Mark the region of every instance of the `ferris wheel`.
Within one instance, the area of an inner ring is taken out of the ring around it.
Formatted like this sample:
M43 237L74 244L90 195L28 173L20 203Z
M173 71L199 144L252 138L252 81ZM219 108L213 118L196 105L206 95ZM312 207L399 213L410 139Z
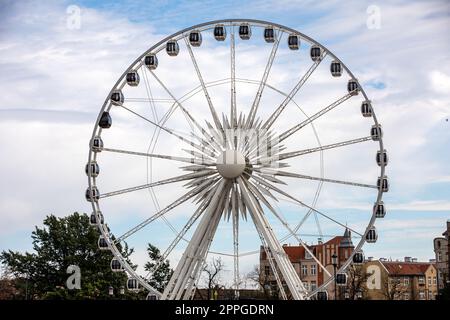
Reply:
M329 49L300 32L276 23L246 19L230 19L204 23L176 32L153 45L131 64L113 86L100 111L92 135L87 166L88 186L85 196L92 205L91 223L100 229L99 248L113 252L112 270L128 274L128 290L144 287L157 299L192 299L208 254L226 255L233 260L233 286L237 293L241 282L240 261L244 256L264 251L282 299L327 299L327 289L332 283L345 284L348 265L364 263L363 244L376 242L378 235L374 225L377 218L383 218L386 212L382 197L389 187L385 169L388 159L383 143L383 133L370 100L353 74ZM166 237L167 245L162 252L162 257L145 276L140 275L121 254L120 245L134 237L148 242ZM350 231L358 242L334 275L330 272L308 236L322 243L326 232L338 232ZM322 283L313 288L306 286L281 244L289 240L298 243L324 276ZM149 283L149 276L184 243L173 274L162 293ZM354 197L366 202L365 216L351 225L351 215L333 208L333 202ZM123 227L112 235L107 223L109 211L122 211L123 216L113 216ZM337 198L323 208L318 205L321 193L328 185L327 198ZM242 245L247 246L256 238L259 244L252 250L242 251ZM253 226L254 233L245 232L248 240L241 233L244 224ZM230 252L220 251L225 239L230 239ZM218 251L211 246L216 237L221 237ZM328 168L325 159L334 164ZM163 227L169 231L157 233Z

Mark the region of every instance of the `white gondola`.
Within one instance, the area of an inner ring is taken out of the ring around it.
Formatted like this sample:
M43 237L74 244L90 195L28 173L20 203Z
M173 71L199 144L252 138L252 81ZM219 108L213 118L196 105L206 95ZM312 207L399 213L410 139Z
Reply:
M126 81L128 85L133 86L138 86L139 82L140 82L140 78L138 73L136 72L138 71L131 71L127 73L126 77Z
M121 106L123 104L124 100L124 96L121 90L116 90L112 92L110 98L112 104L117 106Z
M353 264L358 265L360 265L364 263L364 255L362 251L356 251L353 256L352 258Z
M340 273L336 274L336 284L339 286L346 286L347 282L347 274L345 273Z
M310 49L310 55L311 59L315 62L320 60L321 58L322 53L322 49L318 46L317 45L313 45Z
M193 31L191 31L189 35L189 42L191 46L198 47L201 45L202 41L202 36L200 32L201 31L195 30Z
M368 231L365 237L365 238L368 243L375 243L377 241L378 237L378 235L375 227L371 227Z
M266 27L264 30L264 40L268 43L273 43L275 40L275 31L273 27Z
M300 46L300 41L299 36L295 34L292 34L288 36L288 47L292 50L298 50Z
M156 54L150 53L149 55L145 56L144 61L144 63L149 70L155 70L158 66L158 60Z
M114 272L122 272L124 269L121 263L117 258L113 258L111 261L111 270Z
M386 150L384 149L382 153L379 149L377 152L376 159L376 161L379 166L383 165L387 165L388 163L388 156Z
M373 207L373 211L375 214L376 218L384 218L386 214L386 211L385 206L383 201L378 201L380 202L375 203Z
M373 125L371 129L371 134L372 140L377 141L378 141L382 138L383 134L381 125L379 124L377 125Z
M98 246L99 250L100 250L104 251L109 250L108 244L105 238L101 235L100 234L98 241Z
M104 145L102 140L99 136L95 136L90 142L90 147L92 151L97 152L101 152L103 148L103 144Z
M239 35L242 40L249 40L251 36L251 28L249 24L248 23L244 23L239 26Z
M97 218L99 218L101 224L104 224L104 218L101 212L99 210L97 213L93 212L90 216L90 225L95 226L97 225Z
M388 192L389 190L389 184L387 176L382 176L384 177L379 177L377 181L377 185L378 189L382 191L383 192Z
M166 51L169 56L177 56L179 52L179 46L176 40L171 40L166 43Z
M225 27L221 24L214 26L214 36L217 41L224 41L226 38L226 31Z
M326 291L319 291L317 294L317 300L322 300L320 301L328 300L328 292Z
M87 188L85 193L85 197L88 202L92 202L92 198L95 202L96 201L99 199L99 192L97 187L95 186L91 187L93 188Z
M100 117L99 123L98 125L103 129L107 129L111 127L112 123L112 119L109 113L110 112L104 111L102 114L101 119Z
M133 278L129 278L128 280L127 278L127 290L132 291L138 291L139 289L139 284L137 280L138 279Z
M368 100L361 102L361 112L364 118L365 117L371 117L372 115L372 111L371 102Z
M342 66L340 62L335 60L330 64L330 71L333 77L340 77L342 74Z
M348 81L347 88L348 92L352 95L358 95L359 90L359 86L357 81L355 79L351 79Z
M158 299L157 295L150 293L146 296L146 300L158 300Z
M99 166L97 162L93 160L86 164L85 169L85 173L89 176L93 177L97 177L99 175L100 171Z

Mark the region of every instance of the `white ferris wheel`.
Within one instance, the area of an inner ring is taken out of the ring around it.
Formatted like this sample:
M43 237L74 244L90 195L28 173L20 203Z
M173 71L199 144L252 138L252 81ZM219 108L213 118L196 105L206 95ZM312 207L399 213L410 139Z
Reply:
M146 288L157 299L192 299L208 254L221 254L233 260L233 288L238 291L241 283L240 260L253 253L259 253L259 246L250 250L251 239L259 239L283 299L327 299L327 289L335 281L345 283L347 266L364 262L363 244L376 242L378 235L374 225L377 218L385 217L383 193L388 191L388 180L384 172L388 159L383 145L382 129L375 115L372 104L361 85L349 69L327 48L298 31L275 23L246 19L230 19L203 23L174 33L149 48L129 66L114 85L101 108L92 135L86 172L89 178L85 197L92 205L91 223L100 229L99 248L114 253L111 269L128 273L128 289ZM121 254L120 244L134 237L153 242L152 233L167 240L160 264L180 247L179 261L164 291L160 292L148 282L151 271L145 276L139 275ZM341 233L349 229L357 241L353 251L340 266L336 274L331 274L310 244L333 236L324 233ZM322 284L312 289L305 286L281 245L288 240L298 243L326 276ZM367 210L352 224L352 218L343 210L333 210L333 204L352 197L365 201ZM123 216L116 217L124 228L112 234L105 222L113 210L123 212ZM326 199L334 199L323 208L318 205L319 196L328 185ZM215 250L211 243L219 237L219 250L229 238L230 251ZM243 225L252 225L254 232L241 233ZM166 228L163 237L156 231Z

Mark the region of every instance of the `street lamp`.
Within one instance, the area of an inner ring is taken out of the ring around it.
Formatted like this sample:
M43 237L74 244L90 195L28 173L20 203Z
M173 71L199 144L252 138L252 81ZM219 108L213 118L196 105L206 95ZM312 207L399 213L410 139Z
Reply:
M333 255L331 257L332 264L334 269L334 299L337 300L337 291L336 274L337 271L336 271L338 263L337 258L338 258L336 254L334 252Z
M122 297L125 293L125 289L124 286L121 286L119 292L119 293Z
M109 286L108 291L109 296L113 296L114 294L114 288L111 286Z

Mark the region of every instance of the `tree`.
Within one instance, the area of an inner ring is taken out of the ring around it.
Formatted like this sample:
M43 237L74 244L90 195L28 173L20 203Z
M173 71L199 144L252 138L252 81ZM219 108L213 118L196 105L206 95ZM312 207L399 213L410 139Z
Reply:
M401 294L405 291L404 290L402 282L402 278L400 275L400 270L397 265L396 267L393 267L391 272L386 276L382 284L382 292L386 299L388 300L392 300L399 299Z
M347 283L346 290L349 295L349 300L353 300L357 299L359 292L363 297L366 290L365 284L369 276L365 271L365 269L361 266L355 265L351 265L347 270Z
M174 271L170 268L170 264L168 260L162 261L162 256L158 248L149 243L147 248L147 252L150 259L150 261L145 264L145 270L151 272L151 276L149 280L150 285L156 289L161 292L165 289Z
M273 298L271 294L270 272L271 271L267 272L261 268L259 266L255 265L253 270L247 274L247 278L259 286L263 292L265 299L269 299Z
M53 215L47 216L43 222L44 228L36 227L32 234L33 248L34 252L28 252L22 253L9 250L0 253L0 261L8 272L15 278L16 285L20 290L22 299L91 299L96 298L109 299L108 290L109 286L116 288L114 295L118 296L118 288L126 284L126 275L122 273L115 273L110 270L110 263L113 256L109 251L99 251L97 245L99 231L89 224L89 217L85 214L75 213L67 217L59 218ZM69 276L66 272L69 265L78 265L81 272L81 290L66 290L66 281ZM125 243L125 247L117 246L127 260L132 251Z
M221 258L215 258L209 263L205 263L205 264L202 270L205 275L206 275L206 279L208 298L209 300L213 299L213 290L217 290L223 286L220 285L221 279L221 274L223 271L225 266Z

